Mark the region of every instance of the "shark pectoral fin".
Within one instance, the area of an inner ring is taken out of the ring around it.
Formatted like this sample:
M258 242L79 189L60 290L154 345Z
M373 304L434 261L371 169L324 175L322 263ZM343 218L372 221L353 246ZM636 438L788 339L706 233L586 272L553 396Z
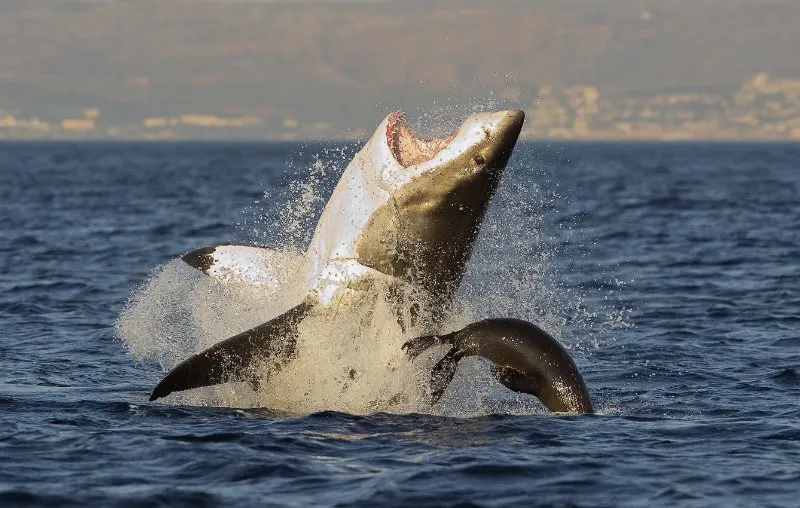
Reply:
M456 349L452 349L432 368L430 384L431 390L431 404L433 405L437 403L452 380L456 371L458 363L463 357L464 353Z
M302 254L298 252L278 250L253 246L231 245L218 245L195 249L185 254L180 258L183 262L220 282L232 281L273 288L277 288L282 277L278 270L291 264L297 264L305 262Z
M297 325L307 315L314 305L311 301L306 301L270 321L225 340L183 361L168 373L156 386L148 399L153 401L174 392L229 382L245 381L257 388L259 377L255 370L259 362L276 357L283 361L293 353L297 335Z
M186 264L207 274L209 273L209 269L213 266L215 262L214 253L218 246L212 246L210 247L206 247L195 249L183 255L181 258Z
M493 364L491 367L491 372L498 381L507 388L513 391L521 393L525 393L538 396L539 386L539 382L534 376L528 375L510 367L501 365Z

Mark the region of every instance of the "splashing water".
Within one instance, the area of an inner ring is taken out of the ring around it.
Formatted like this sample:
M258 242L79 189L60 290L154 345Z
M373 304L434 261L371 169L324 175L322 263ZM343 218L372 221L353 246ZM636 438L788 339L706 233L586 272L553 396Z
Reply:
M427 385L432 365L444 354L444 347L436 348L410 363L400 346L416 332L401 330L384 288L377 284L367 295L338 307L335 312L315 313L300 324L295 358L268 379L257 393L246 383L233 383L173 394L168 401L187 404L239 407L265 407L298 415L331 409L360 415L378 412L434 412L449 415L471 416L497 412L524 414L545 412L537 400L502 388L490 374L487 360L476 358L465 359L441 403L431 408L427 402ZM272 244L279 247L275 269L279 282L275 289L232 282L221 284L177 259L153 271L148 281L136 290L117 321L117 332L135 358L155 358L165 370L222 340L274 318L300 302L307 295L305 258L296 248L307 243L327 193L349 160L347 150L338 149L334 152L324 149L316 155L304 177L289 183L289 196L282 205L271 210L254 210L256 218L248 223L254 237L267 238L258 227L276 216L278 229L269 226ZM615 327L628 326L624 311L614 308L590 312L583 307L583 295L567 292L550 260L558 254L558 247L547 243L541 219L561 198L555 193L544 191L537 181L536 161L518 159L508 167L523 166L526 176L500 186L484 222L464 281L443 331L455 330L477 320L492 317L515 317L537 323L559 339L570 317L572 326L590 328L601 321ZM434 112L417 123L439 123L445 112ZM586 352L587 339L571 344L573 351ZM264 202L275 202L268 193Z

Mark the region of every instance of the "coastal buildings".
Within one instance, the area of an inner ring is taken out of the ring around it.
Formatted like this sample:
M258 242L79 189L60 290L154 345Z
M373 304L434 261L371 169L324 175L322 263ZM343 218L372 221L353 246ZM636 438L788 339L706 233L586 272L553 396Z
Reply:
M776 77L760 73L747 78L738 89L728 92L685 90L666 91L655 94L632 94L624 96L606 96L594 85L576 85L560 88L544 85L528 90L519 87L505 91L504 97L512 106L526 110L528 116L523 136L536 139L579 139L602 140L644 139L657 140L699 139L716 140L800 140L800 79ZM0 109L0 139L81 139L85 138L158 139L272 139L291 140L314 139L348 139L361 137L373 127L366 125L343 129L329 119L322 118L304 121L289 111L260 116L249 114L239 115L192 112L168 116L149 116L111 120L104 117L100 108L89 105L80 114L61 118L45 118L16 111Z

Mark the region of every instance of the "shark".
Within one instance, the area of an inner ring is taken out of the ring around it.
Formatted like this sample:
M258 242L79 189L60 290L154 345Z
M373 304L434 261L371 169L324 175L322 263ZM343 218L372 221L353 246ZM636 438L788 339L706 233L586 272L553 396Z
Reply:
M301 302L262 324L224 340L176 365L155 387L149 399L153 401L177 391L230 382L249 382L256 390L263 381L264 366L277 369L295 353L299 323L311 316L324 316L338 309L372 305L377 287L394 308L401 329L423 330L427 336L439 335L464 275L483 219L518 140L526 116L520 110L474 113L447 136L425 139L415 134L400 111L389 114L345 169L326 204L300 264L306 272L300 278L306 296ZM274 269L286 252L250 245L218 245L191 250L180 258L187 264L224 284L232 280L253 285L266 292L281 292ZM512 366L503 367L503 376L534 374L514 372ZM492 334L483 333L483 341L491 340Z

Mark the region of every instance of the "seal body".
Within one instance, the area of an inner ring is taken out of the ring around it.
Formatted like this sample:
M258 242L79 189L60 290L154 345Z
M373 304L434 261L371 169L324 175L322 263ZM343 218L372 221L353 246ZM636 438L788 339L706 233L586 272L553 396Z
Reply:
M444 344L451 345L451 350L431 369L431 394L433 403L437 402L453 378L458 362L466 356L481 356L493 362L492 373L501 384L515 391L534 395L552 412L594 413L590 397L583 379L567 351L551 336L534 324L516 319L488 319L471 324L460 330L448 334L420 337L407 342L403 347L412 359L433 346Z

